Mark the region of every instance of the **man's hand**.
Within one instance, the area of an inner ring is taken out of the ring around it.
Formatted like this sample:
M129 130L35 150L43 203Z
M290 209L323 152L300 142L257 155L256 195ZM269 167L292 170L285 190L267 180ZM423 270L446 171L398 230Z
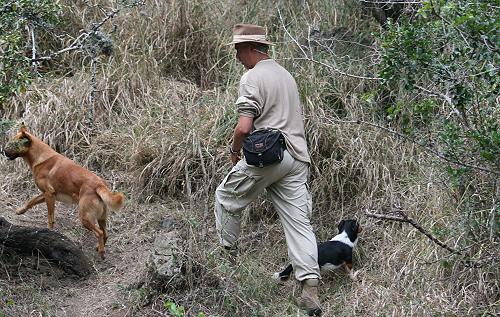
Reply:
M230 154L231 158L231 159L233 166L237 164L241 159L241 153L232 153Z
M230 145L229 148L230 155L233 166L237 164L237 163L241 158L241 150L237 151L234 150L232 145Z
M237 125L234 130L232 143L230 146L229 150L231 154L231 159L233 166L237 164L237 162L241 160L241 150L243 141L247 135L251 132L253 125L253 117L240 116Z

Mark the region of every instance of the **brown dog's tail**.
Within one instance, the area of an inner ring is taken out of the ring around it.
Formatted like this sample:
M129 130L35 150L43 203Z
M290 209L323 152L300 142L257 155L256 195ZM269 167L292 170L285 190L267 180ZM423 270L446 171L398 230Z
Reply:
M123 205L124 198L124 194L120 192L111 192L108 188L104 186L101 186L96 189L97 193L108 207L112 209L116 210L122 207Z

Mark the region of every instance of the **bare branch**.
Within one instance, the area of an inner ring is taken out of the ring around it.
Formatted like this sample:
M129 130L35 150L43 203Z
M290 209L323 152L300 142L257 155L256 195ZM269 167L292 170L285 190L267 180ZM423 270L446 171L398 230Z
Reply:
M368 80L382 80L382 78L378 77L368 77L357 75L350 74L342 71L329 64L327 64L325 63L306 56L305 59L309 61L323 66L331 70L344 76L350 77L353 78Z
M439 92L434 92L421 86L417 85L415 85L415 87L423 91L429 95L439 97L445 100L448 104L453 106L453 103L451 97Z
M384 220L400 222L408 222L407 220L400 217L393 216L387 215L378 214L370 212L367 210L366 209L365 214L369 217Z
M286 27L281 13L281 10L278 10L279 15L282 26L285 32L291 39L295 44L301 51L304 56L304 58L303 59L323 66L341 75L353 78L368 80L382 80L382 78L378 77L368 77L357 75L350 74L345 72L338 69L332 65L316 60L308 55L305 50L304 50L300 44L297 39L292 36Z
M422 4L423 2L424 1L408 0L359 0L359 2L370 4Z
M335 123L361 124L366 125L380 129L395 135L422 148L422 149L433 154L439 158L449 163L490 173L497 175L500 175L500 171L493 170L483 167L467 163L459 162L461 161L451 159L447 157L443 154L436 150L435 150L428 146L420 143L413 139L403 134L396 131L380 125L370 122L360 120L352 121L341 120L324 117L322 118L326 121L329 121L329 123L325 123L331 125Z
M67 52L79 49L82 47L85 40L97 32L105 23L116 15L121 9L114 9L106 15L106 17L100 22L94 25L89 32L85 32L81 34L67 47L59 51L50 54L50 55L42 57L32 59L32 62L43 61L51 60L60 55Z
M2 9L0 10L0 14L7 12L11 10L11 5L16 1L11 1L3 5Z
M32 60L36 58L36 50L35 33L34 28L33 26L29 26L30 36L31 34L32 48ZM34 62L31 64L35 66L35 63Z
M411 224L413 227L426 236L432 241L441 247L447 250L451 253L459 255L463 255L462 253L442 242L431 234L421 226L414 220L406 215L403 211L398 209L397 211L402 217L397 217L378 214L373 213L366 210L365 213L368 217L371 217L384 220L392 221L405 222Z
M301 51L303 54L303 55L307 57L307 54L302 47L298 42L297 39L296 39L292 36L291 35L285 25L284 22L281 12L281 10L278 10L279 15L281 23L282 23L283 28L286 33L291 39L298 47Z

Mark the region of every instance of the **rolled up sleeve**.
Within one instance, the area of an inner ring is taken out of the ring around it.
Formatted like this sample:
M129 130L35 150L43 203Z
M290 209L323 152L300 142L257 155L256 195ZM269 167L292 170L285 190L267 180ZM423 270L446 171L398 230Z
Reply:
M252 85L246 84L240 84L239 97L236 102L236 109L239 115L249 117L259 117L262 112L262 103L260 99L259 94L258 88Z

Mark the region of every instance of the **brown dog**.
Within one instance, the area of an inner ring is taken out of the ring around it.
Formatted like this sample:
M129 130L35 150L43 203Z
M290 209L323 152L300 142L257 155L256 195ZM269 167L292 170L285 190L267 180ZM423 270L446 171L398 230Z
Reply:
M107 208L118 209L122 207L124 197L123 193L114 193L109 190L104 180L55 151L42 141L26 131L24 125L17 134L6 144L4 152L8 159L13 160L18 157L22 157L31 168L36 185L43 193L31 199L15 211L17 215L23 214L32 207L45 201L48 209L48 228L53 229L55 200L67 203L77 203L79 207L79 217L84 227L95 233L98 243L96 249L104 259L104 246L107 239L106 224Z

